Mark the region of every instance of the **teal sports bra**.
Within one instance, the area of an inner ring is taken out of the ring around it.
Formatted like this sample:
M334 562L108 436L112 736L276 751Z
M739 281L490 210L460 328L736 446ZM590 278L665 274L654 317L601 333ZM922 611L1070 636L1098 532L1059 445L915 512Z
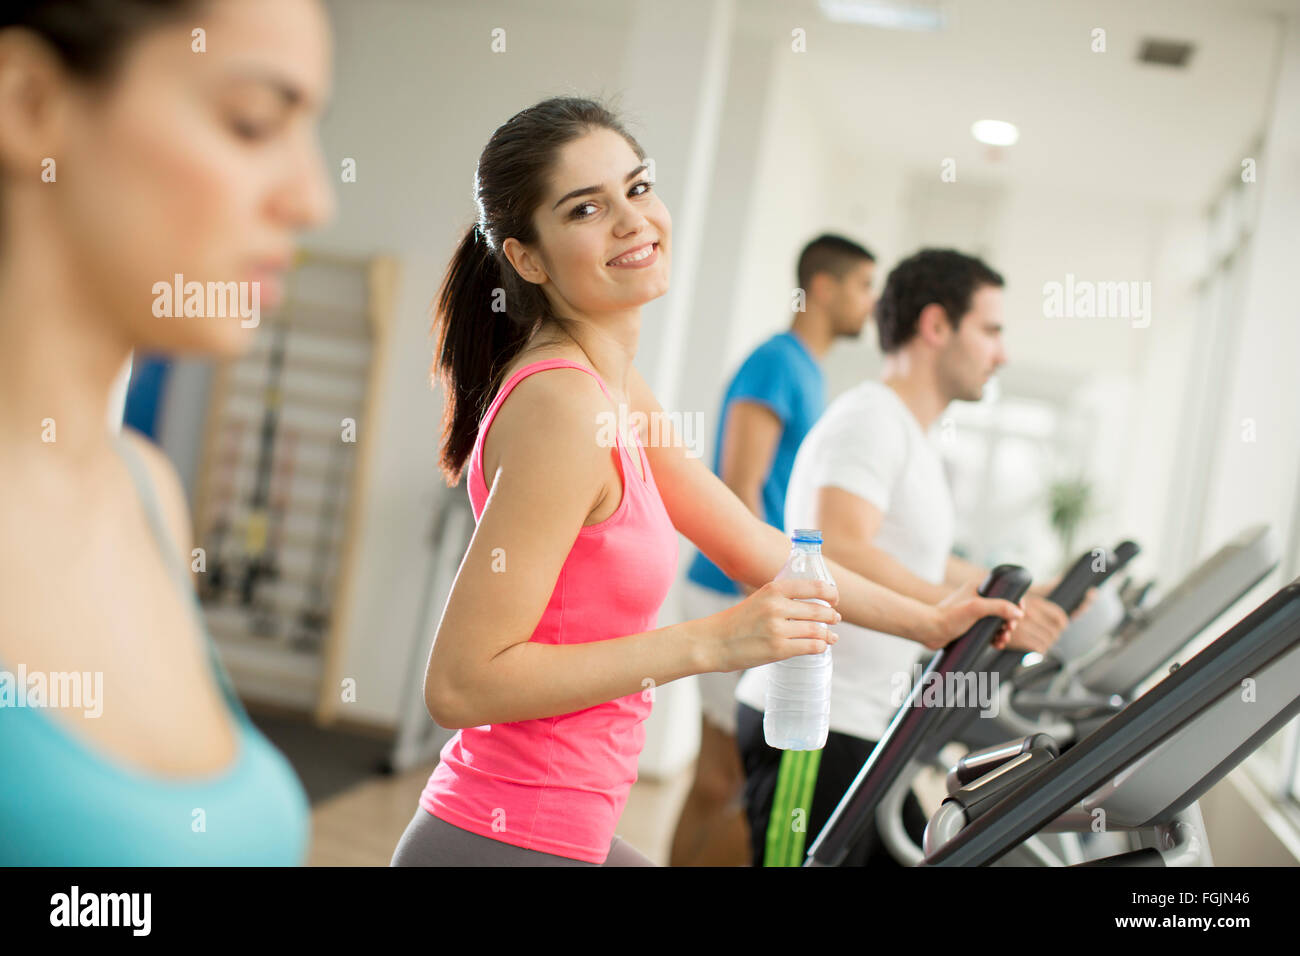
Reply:
M185 595L236 730L238 755L227 768L203 776L169 777L125 766L95 751L34 706L16 706L18 674L0 660L0 865L61 866L288 866L305 864L310 835L310 810L303 787L288 762L254 726L235 693L205 627L196 596L166 532L145 465L123 437L115 440L134 482L168 570Z

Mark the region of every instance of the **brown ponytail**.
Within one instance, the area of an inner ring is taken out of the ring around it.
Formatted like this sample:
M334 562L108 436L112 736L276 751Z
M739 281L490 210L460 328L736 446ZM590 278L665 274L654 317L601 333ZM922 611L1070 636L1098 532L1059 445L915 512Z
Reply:
M505 239L511 237L528 246L538 239L532 216L544 198L548 176L562 146L596 128L605 128L621 134L641 160L646 154L609 109L593 100L563 97L548 99L517 114L494 132L479 158L475 179L475 197L479 221L464 235L451 259L437 297L434 326L437 335L433 373L443 384L444 408L440 466L450 486L457 485L477 437L478 427L499 386L501 375L526 344L538 324L556 320L540 287L522 279L501 251Z

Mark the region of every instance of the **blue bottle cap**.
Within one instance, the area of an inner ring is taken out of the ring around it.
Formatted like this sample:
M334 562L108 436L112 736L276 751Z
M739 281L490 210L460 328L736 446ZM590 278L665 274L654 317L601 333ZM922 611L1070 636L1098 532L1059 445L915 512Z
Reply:
M818 529L795 529L792 535L792 542L796 544L816 544L820 545L822 542L822 532Z

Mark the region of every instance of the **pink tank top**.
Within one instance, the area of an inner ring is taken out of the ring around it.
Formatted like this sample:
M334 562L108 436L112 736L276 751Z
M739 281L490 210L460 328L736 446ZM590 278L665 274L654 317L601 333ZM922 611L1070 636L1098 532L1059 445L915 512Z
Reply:
M520 847L595 863L604 863L636 772L645 736L643 723L652 710L652 689L647 689L570 714L462 729L441 749L440 760L422 793L419 806L444 821L474 833ZM573 644L614 638L656 629L658 611L676 575L678 542L637 435L637 453L645 479L639 477L616 427L610 427L623 483L621 504L608 519L579 529L531 641L552 644ZM518 370L503 386L483 418L469 463L468 490L476 521L480 519L488 494L482 463L483 446L494 417L514 386L529 374L562 366L590 373L613 402L597 373L569 360L553 359L530 364Z

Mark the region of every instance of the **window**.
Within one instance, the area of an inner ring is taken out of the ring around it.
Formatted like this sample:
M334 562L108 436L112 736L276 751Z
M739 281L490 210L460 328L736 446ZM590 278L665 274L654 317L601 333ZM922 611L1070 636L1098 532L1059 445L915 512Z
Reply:
M1002 563L1019 563L1041 576L1051 575L1063 563L1066 546L1051 525L1049 493L1052 482L1068 477L1090 477L1086 470L1093 430L1091 413L1071 400L1068 389L1060 394L1035 394L1030 388L999 396L1000 387L990 386L988 398L976 404L954 403L936 428L954 500L956 515L956 551L987 567ZM1082 546L1081 538L1069 547Z
M1243 181L1238 170L1234 170L1223 190L1211 204L1206 217L1206 259L1201 280L1201 298L1209 326L1218 335L1207 337L1207 341L1217 341L1219 349L1230 346L1232 339L1224 334L1237 320L1253 231L1258 213L1257 188ZM1244 766L1256 780L1300 826L1300 718L1296 718L1272 737L1244 762ZM1202 476L1190 499L1191 513L1204 512L1205 481ZM1262 155L1262 143L1257 142L1249 155ZM1300 555L1293 555L1291 569L1300 566ZM1203 458L1211 449L1203 442L1200 450ZM1204 468L1193 473L1203 476L1211 463L1207 460ZM1214 401L1217 396L1210 395L1207 400Z

